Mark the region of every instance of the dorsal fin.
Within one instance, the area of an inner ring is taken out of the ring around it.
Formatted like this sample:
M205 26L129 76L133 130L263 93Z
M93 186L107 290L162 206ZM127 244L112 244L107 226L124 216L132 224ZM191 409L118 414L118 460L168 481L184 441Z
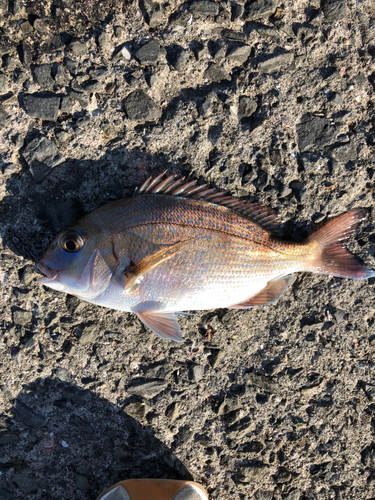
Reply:
M190 199L203 200L218 205L224 206L243 215L272 232L279 232L283 222L275 211L270 208L255 202L249 203L233 197L224 192L219 191L215 188L208 188L206 184L197 187L197 180L186 182L184 177L180 178L174 174L163 179L166 173L165 171L154 179L151 177L146 180L141 187L136 189L134 195L139 195L152 194L177 196Z

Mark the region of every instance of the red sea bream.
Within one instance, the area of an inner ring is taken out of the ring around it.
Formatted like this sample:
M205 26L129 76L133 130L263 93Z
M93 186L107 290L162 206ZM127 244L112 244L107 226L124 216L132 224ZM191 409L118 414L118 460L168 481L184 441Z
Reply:
M296 243L286 241L273 236L278 222L273 211L256 203L247 203L203 186L171 176L166 179L162 176L146 181L133 197L112 202L87 214L73 226L59 233L38 263L38 268L44 275L39 281L50 288L74 295L86 301L103 306L133 313L156 334L164 338L183 341L175 312L221 308L246 308L273 303L282 295L291 280L293 273L306 271L356 279L373 277L375 273L361 262L342 245L367 213L366 209L354 209L333 219L302 242Z

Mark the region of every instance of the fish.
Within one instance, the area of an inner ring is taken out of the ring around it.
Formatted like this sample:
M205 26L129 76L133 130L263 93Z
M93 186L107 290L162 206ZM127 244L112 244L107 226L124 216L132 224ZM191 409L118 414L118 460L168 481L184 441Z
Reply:
M73 295L85 301L112 309L135 313L141 322L161 338L184 342L176 315L185 311L208 310L219 308L245 309L274 303L281 297L297 272L313 272L345 278L362 279L373 277L375 273L343 245L347 239L367 215L367 208L355 208L334 218L301 242L289 242L279 237L280 219L272 209L255 202L246 202L204 185L198 185L196 180L188 182L183 178L163 173L155 178L150 178L130 197L108 203L86 214L74 225L60 232L54 239L36 266L43 276L38 279L40 283L53 289Z

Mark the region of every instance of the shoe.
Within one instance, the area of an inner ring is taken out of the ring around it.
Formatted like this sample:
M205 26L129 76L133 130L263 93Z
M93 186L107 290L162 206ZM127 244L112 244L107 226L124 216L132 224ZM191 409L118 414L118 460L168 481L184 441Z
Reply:
M160 479L132 479L120 482L114 485L107 490L100 494L97 500L208 500L207 494L201 485L195 482L187 481Z

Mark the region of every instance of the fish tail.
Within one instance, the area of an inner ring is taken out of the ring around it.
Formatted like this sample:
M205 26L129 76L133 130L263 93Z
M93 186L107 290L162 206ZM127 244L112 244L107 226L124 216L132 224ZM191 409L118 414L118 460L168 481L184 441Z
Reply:
M365 219L369 210L362 208L358 208L352 210L337 217L330 221L320 229L307 238L306 243L310 244L313 249L314 255L314 259L311 271L345 278L360 279L366 279L375 276L375 272L361 262L362 261L344 247L344 243L357 227L361 221Z

